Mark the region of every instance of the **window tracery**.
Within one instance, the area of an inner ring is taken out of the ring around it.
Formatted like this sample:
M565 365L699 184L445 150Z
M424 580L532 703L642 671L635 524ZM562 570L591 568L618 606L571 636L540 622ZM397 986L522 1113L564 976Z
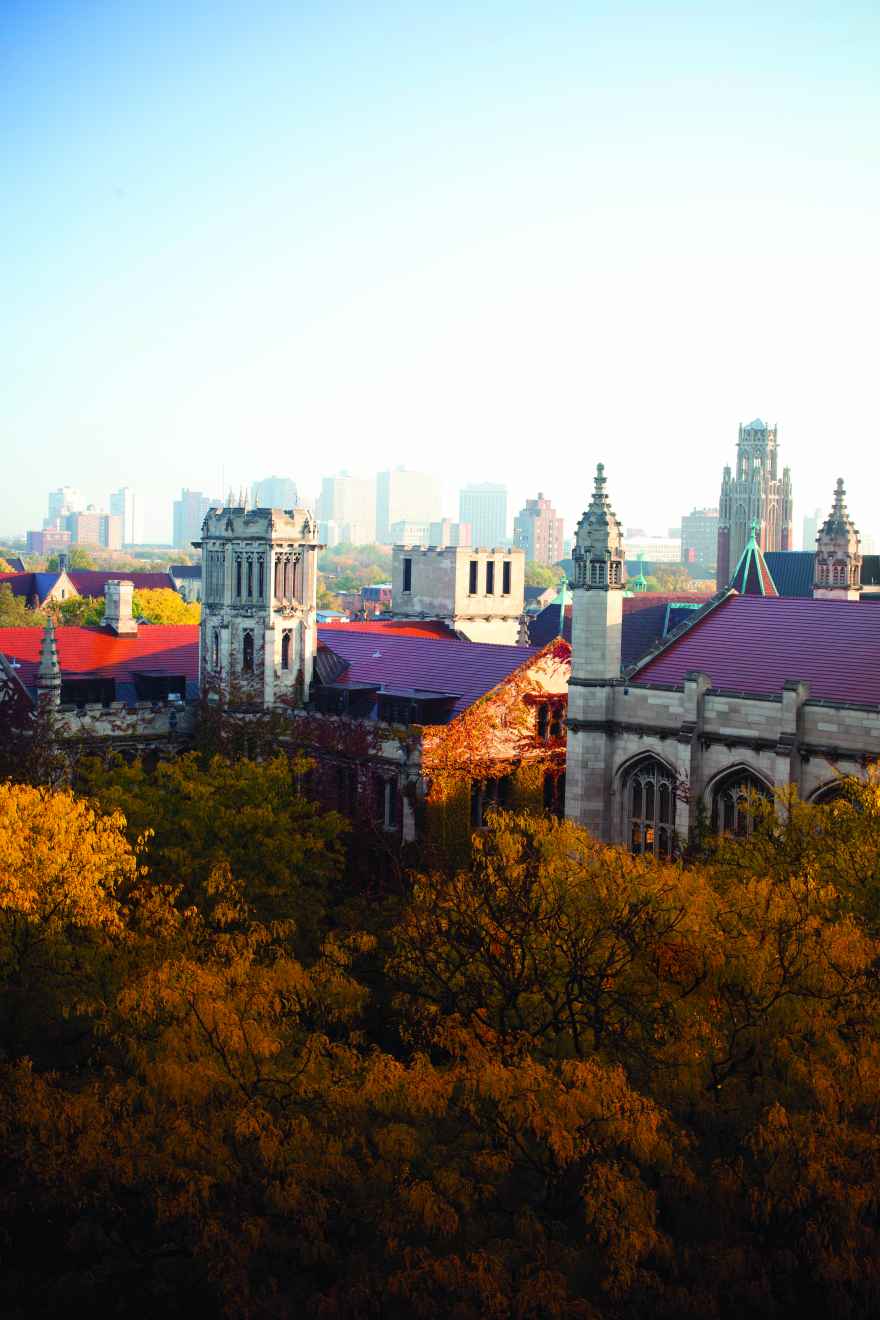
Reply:
M717 783L712 793L712 827L715 834L726 834L735 837L748 837L753 833L754 815L749 800L756 794L766 799L770 796L767 785L755 775L747 770L740 769L730 773Z
M660 858L670 858L674 851L675 801L675 775L663 762L651 757L640 761L627 772L624 781L624 797L626 820L631 851L636 854L650 853Z

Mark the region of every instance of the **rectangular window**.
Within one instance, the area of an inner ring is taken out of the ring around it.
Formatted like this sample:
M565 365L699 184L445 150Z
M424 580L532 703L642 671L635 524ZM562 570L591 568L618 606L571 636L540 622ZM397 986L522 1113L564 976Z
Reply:
M247 598L253 598L253 559L249 556L247 560Z
M410 593L412 589L412 558L403 558L403 584L402 589L404 593Z
M495 562L489 559L486 564L486 595L493 595L495 588Z
M478 560L471 560L469 566L469 594L473 595L477 594L478 584Z
M265 592L264 571L264 560L262 555L258 559L258 596L261 601L264 597Z
M236 556L236 598L240 599L242 595L242 565L240 556Z
M503 560L502 577L502 594L509 595L511 591L511 561Z

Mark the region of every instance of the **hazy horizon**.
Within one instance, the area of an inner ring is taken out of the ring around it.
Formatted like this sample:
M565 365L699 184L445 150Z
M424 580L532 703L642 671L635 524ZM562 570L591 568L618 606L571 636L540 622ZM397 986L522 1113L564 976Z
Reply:
M471 480L507 483L510 517L541 489L556 505L570 534L589 497L596 461L605 461L612 503L624 524L662 533L693 507L717 505L723 465L733 463L738 425L758 416L779 426L781 462L793 470L796 542L804 514L830 507L835 478L843 476L856 525L875 537L880 528L866 491L877 486L880 409L873 384L877 261L880 15L869 4L741 5L733 15L711 5L485 4L477 12L445 6L188 3L99 6L7 4L2 28L3 343L7 368L0 431L15 472L0 493L0 534L41 526L49 489L72 484L99 507L123 483L136 489L149 541L170 540L172 502L184 485L212 496L276 473L316 496L321 477L345 468L365 475L401 464L442 477L447 515L457 517L457 488Z

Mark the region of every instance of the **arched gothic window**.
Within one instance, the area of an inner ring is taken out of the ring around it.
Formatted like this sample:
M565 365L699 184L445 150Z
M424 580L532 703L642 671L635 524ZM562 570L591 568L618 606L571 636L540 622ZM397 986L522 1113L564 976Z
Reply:
M749 799L755 794L768 799L770 795L766 784L747 770L738 769L723 777L715 786L712 796L712 825L715 833L743 837L750 836L753 830L754 818Z
M282 670L289 670L290 666L291 644L291 630L286 630L282 633L281 656L281 666Z
M841 801L851 801L845 780L840 779L827 784L815 793L810 800L811 804L818 805L829 805Z
M219 668L219 656L220 652L219 641L219 631L215 629L212 633L212 668L215 670Z
M674 850L675 798L675 776L666 765L651 756L639 761L626 773L623 786L625 818L631 850L635 854L649 853L662 858L670 858Z
M254 637L252 632L246 631L243 637L242 670L247 673L252 673L254 669Z

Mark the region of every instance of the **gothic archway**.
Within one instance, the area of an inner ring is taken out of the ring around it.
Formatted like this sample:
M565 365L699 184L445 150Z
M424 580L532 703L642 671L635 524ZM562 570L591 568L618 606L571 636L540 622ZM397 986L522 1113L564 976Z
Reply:
M624 835L632 852L636 854L648 853L660 858L670 858L674 853L675 801L676 776L671 767L657 757L647 754L624 767L621 777Z
M771 793L769 785L758 775L747 767L739 766L725 773L713 782L710 788L712 829L715 834L726 834L735 837L746 837L752 834L754 822L754 813L750 805L755 794L769 800Z

